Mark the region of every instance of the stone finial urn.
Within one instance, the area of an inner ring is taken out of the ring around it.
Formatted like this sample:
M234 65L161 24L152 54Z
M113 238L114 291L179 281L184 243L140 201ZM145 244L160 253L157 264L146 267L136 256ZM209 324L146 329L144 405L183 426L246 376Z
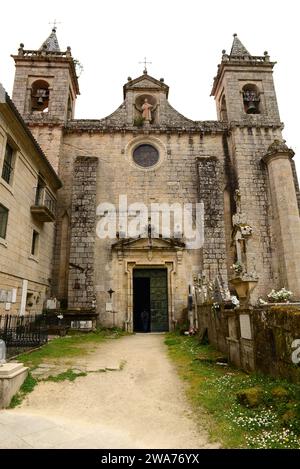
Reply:
M238 274L229 280L230 285L235 288L236 291L240 300L241 304L246 305L249 301L250 294L255 287L258 281L258 278L254 275L249 274L245 273L242 273Z

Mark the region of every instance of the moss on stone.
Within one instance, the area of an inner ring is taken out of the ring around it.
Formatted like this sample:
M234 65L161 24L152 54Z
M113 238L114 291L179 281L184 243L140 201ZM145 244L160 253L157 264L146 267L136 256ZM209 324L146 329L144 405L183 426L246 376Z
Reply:
M259 406L262 402L263 398L263 393L262 389L258 386L246 389L237 392L236 397L237 395L237 400L240 404L245 406L248 407L255 407Z
M289 399L290 395L289 391L283 387L278 386L278 387L272 389L271 393L272 393L273 398L274 398L277 400L281 400L285 401Z

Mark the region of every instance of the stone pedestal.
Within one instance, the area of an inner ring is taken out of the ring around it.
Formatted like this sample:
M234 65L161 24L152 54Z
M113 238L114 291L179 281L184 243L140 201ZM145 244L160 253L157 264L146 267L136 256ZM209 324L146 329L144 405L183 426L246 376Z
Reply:
M6 363L0 366L0 409L8 407L12 398L19 390L26 378L28 373L28 368L24 367L22 363Z

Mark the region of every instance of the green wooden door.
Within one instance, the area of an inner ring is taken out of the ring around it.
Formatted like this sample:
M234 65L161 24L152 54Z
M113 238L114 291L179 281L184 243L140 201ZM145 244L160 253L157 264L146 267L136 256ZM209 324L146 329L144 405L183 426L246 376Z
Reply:
M150 278L150 332L164 332L169 330L168 309L168 299L167 276L167 269L134 269L134 278Z

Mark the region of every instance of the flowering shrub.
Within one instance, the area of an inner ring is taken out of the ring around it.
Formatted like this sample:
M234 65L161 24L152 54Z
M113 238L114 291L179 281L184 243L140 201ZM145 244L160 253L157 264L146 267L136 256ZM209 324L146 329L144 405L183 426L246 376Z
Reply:
M276 302L286 302L289 300L293 293L290 291L284 288L280 289L282 290L275 291L274 289L267 295L269 300Z

